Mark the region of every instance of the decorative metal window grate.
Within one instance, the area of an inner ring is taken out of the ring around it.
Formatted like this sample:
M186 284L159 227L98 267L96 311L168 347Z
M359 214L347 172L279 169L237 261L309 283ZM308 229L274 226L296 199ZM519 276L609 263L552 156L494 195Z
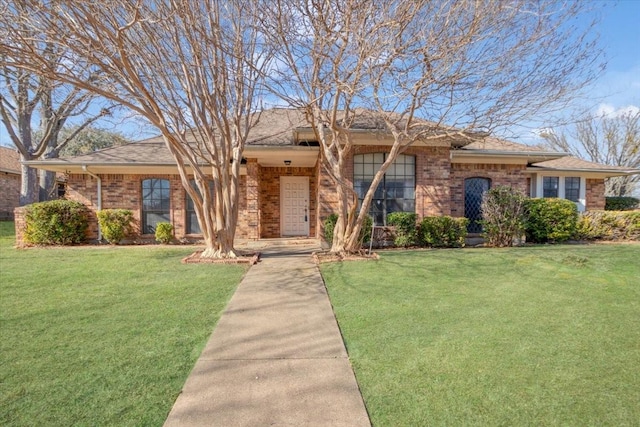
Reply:
M490 189L491 179L476 177L474 178L469 178L465 180L465 217L469 219L469 224L466 230L470 233L478 233L482 232L482 226L479 222L482 218L481 206L483 194Z

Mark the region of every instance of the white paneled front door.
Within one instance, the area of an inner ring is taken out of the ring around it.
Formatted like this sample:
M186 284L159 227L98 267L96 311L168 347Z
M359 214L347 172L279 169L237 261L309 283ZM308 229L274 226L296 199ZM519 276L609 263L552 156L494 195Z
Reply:
M280 196L281 202L280 206L281 218L281 236L309 236L309 213L308 209L309 203L309 177L304 177L282 176L280 179Z

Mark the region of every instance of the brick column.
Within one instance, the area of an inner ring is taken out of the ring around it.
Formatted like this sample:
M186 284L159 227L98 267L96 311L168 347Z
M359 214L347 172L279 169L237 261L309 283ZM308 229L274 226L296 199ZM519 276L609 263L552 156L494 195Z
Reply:
M247 227L246 236L247 238L256 240L260 237L259 190L259 181L260 167L257 162L257 159L247 159L246 170L247 168L246 183L246 209Z

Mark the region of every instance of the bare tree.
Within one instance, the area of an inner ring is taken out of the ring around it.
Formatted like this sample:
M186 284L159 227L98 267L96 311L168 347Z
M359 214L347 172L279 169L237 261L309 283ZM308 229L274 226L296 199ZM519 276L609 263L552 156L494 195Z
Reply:
M89 153L107 148L126 144L129 140L119 132L90 126L77 133L77 126L65 127L60 133L66 138L71 134L76 134L60 152L60 156L75 156Z
M602 164L613 166L622 166L634 169L640 169L640 111L628 111L613 115L592 115L559 132L552 129L546 130L539 135L545 139L546 144L549 148L569 153L576 157ZM640 175L631 175L611 178L607 179L605 193L610 196L627 196L633 193L640 179Z
M600 54L588 37L588 28L573 28L571 21L584 7L576 2L477 0L440 1L418 0L409 2L360 0L321 1L274 0L270 5L264 31L280 48L275 66L270 71L272 91L289 103L304 109L319 141L324 168L338 185L338 217L331 250L335 252L351 252L360 249L358 237L376 188L399 154L417 141L427 143L462 138L467 139L560 110L581 88L602 70L597 64ZM345 174L347 158L353 147L353 127L364 115L392 140L387 156L360 202Z
M21 160L33 160L43 158L56 158L59 153L78 132L109 113L109 108L97 108L97 113L89 108L96 107L95 96L85 91L55 82L48 78L7 64L6 58L0 58L4 64L0 69L0 77L2 81L0 88L0 119L6 128L11 140L21 154ZM20 196L20 206L49 199L55 187L55 174L51 172L41 173L39 181L37 170L22 164L22 180ZM34 38L30 48L37 51L55 67L62 57L53 47ZM70 132L60 139L60 132L70 118L80 122L75 128L77 132Z
M13 60L12 64L102 96L125 106L146 119L160 131L176 162L184 188L192 199L206 245L203 257L236 257L233 244L238 215L238 192L242 155L248 132L258 119L255 93L260 83L260 70L268 65L268 51L261 43L254 19L255 2L247 0L165 0L100 2L77 0L47 2L24 0L24 13L17 13L10 7L4 11L3 21L10 30L0 40L0 51ZM30 33L21 32L14 21L43 33L44 38L68 52L67 63L75 66L51 67L41 55L28 49ZM77 64L85 65L91 74L74 73ZM190 185L191 175L195 179L196 189ZM213 179L213 190L208 184Z

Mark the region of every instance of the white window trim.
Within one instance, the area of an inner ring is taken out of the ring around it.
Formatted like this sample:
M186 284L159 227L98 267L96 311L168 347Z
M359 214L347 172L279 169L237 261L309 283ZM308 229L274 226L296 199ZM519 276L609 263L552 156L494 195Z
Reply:
M579 212L584 212L586 209L586 178L577 174L564 172L558 173L551 172L549 173L540 173L536 174L535 179L532 179L532 196L538 198L543 198L543 177L559 177L558 194L558 198L565 199L565 177L578 177L580 180L580 185L579 198L576 204Z

